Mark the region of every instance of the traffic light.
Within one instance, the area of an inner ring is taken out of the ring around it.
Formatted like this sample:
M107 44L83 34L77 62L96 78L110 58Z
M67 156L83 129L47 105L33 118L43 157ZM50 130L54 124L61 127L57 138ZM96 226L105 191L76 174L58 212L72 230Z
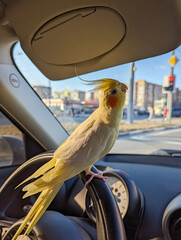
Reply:
M169 91L173 91L174 87L175 76L169 76L169 86L164 88L166 89L164 90Z

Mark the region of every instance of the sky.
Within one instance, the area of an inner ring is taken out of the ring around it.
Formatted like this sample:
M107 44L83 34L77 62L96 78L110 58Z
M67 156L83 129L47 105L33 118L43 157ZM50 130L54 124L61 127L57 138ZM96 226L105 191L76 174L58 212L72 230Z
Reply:
M134 81L138 80L143 79L149 82L162 85L163 83L163 77L170 74L170 66L168 62L171 57L171 53L164 54L159 56L137 61L135 63L136 70L135 75ZM14 59L17 66L24 76L28 81L32 85L38 85L49 86L49 81L34 65L28 58L23 51L19 43L17 43L14 48L13 53ZM121 65L91 73L82 75L81 78L88 80L104 78L112 78L120 81L121 82L126 83L130 81L130 73L131 63ZM51 86L53 91L64 91L66 87L69 91L73 90L77 90L86 91L91 90L92 86L91 87L84 84L76 77L70 79L58 81L51 81ZM175 49L175 55L178 60L174 67L174 74L176 77L176 81L175 86L181 89L181 46Z

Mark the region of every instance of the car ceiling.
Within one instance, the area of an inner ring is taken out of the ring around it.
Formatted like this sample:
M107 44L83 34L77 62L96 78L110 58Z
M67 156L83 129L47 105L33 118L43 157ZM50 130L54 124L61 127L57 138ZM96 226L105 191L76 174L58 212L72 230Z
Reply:
M129 62L162 54L172 50L179 46L181 42L181 0L175 0L113 0L109 1L101 0L80 0L76 1L72 0L34 0L30 1L22 0L5 0L0 2L0 59L0 63L8 62L9 60L5 52L8 46L19 40L24 51L36 66L42 71L44 75L53 80L64 79L75 76L75 67L79 74L82 74L114 66Z

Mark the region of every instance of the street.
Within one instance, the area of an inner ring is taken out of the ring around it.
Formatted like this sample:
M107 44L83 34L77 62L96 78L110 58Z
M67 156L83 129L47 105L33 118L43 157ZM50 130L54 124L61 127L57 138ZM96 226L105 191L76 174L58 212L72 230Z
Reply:
M176 127L178 128L168 129L159 129L148 131L140 131L129 133L131 134L120 135L117 140L110 153L120 153L141 154L151 154L156 151L160 149L179 150L181 151L181 127Z
M61 122L80 122L80 123L86 120L90 115L80 115L72 116L64 115L66 116L61 116L56 118ZM133 118L135 120L139 120L148 119L148 116L145 115L139 116L134 115ZM123 116L122 119L123 120L127 120L127 116Z

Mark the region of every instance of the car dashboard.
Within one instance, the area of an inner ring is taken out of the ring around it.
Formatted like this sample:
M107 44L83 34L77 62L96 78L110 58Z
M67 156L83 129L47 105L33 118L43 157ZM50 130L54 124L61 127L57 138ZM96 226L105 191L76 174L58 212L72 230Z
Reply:
M101 165L104 166L106 165L114 169L120 169L128 174L134 182L138 189L143 194L144 200L144 210L139 228L138 233L137 239L152 239L156 238L167 239L181 239L181 231L180 233L181 226L180 217L181 207L179 202L175 203L167 214L168 209L167 208L170 203L181 193L181 178L180 157L151 156L141 155L107 155L101 161ZM163 236L163 232L168 236Z
M181 193L181 178L180 157L175 157L136 155L131 155L109 154L97 162L96 167L109 177L106 181L110 188L114 196L123 219L128 240L136 239L143 240L159 239L163 240L166 239L176 240L181 239ZM85 187L80 178L76 177L66 181L49 208L49 210L53 210L75 219L85 219L90 222L91 228L96 226L96 221L94 207ZM28 207L35 201L36 197L31 197L23 203L21 192L18 196L6 209L6 214L9 220L22 218L25 214ZM17 167L5 167L0 169L1 181L1 185ZM96 233L94 233L92 239L96 239ZM1 219L1 227L3 222L6 219ZM9 201L7 197L6 202Z

